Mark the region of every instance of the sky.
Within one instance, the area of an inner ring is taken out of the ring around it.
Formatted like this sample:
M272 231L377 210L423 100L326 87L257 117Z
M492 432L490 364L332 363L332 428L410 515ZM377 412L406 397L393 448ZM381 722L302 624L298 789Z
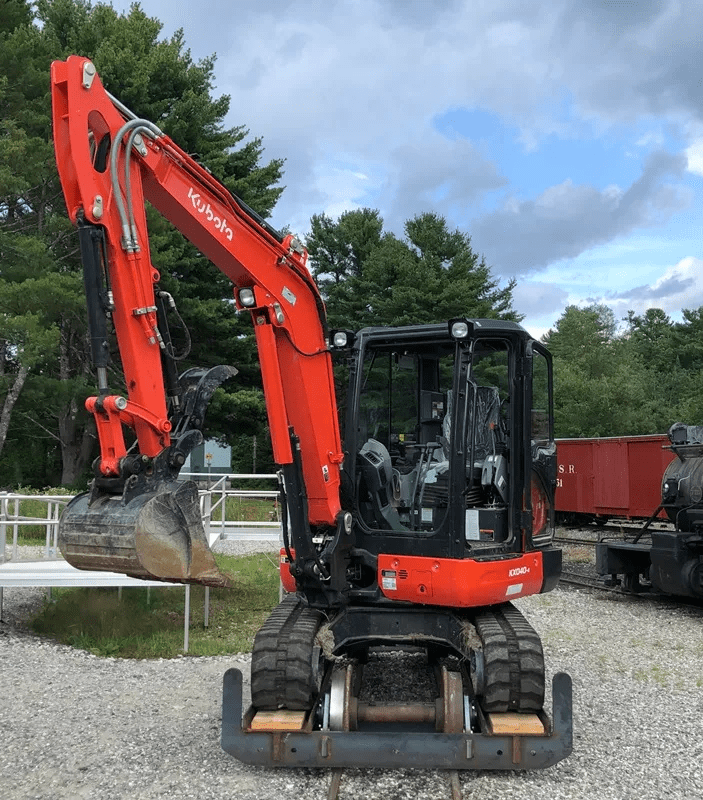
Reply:
M682 309L703 306L703 251L701 234L703 188L703 0L296 0L202 0L194 5L164 0L141 0L142 10L162 21L164 37L181 28L194 60L216 54L214 95L232 98L226 125L244 125L265 144L264 160L285 158L284 192L270 221L304 236L310 229L310 216L324 212L335 219L346 210L367 207L379 209L387 229L402 237L404 221L429 210L445 217L450 228L470 234L473 249L484 257L501 286L515 278L514 306L533 335L540 336L556 323L568 305L606 304L618 320L656 306L678 321ZM116 10L126 10L130 3L112 0Z

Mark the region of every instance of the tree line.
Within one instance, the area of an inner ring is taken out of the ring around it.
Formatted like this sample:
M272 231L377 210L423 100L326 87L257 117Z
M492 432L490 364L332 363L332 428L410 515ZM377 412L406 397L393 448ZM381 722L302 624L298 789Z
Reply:
M554 359L555 387L555 423L557 435L563 437L608 436L664 433L675 422L703 424L703 308L682 310L682 322L674 322L662 309L652 308L640 315L630 311L620 326L611 309L603 305L592 305L584 308L568 306L554 327L543 338Z
M146 15L136 4L123 16L107 5L77 0L0 0L0 387L0 486L84 485L97 450L94 425L84 409L84 399L95 391L86 336L86 314L77 233L67 216L53 155L49 74L51 61L76 53L92 58L105 86L138 116L154 121L187 151L197 156L232 191L267 217L281 194L282 160L263 161L263 143L243 126L225 127L230 98L213 96L215 58L193 61L180 30L170 38L161 37L161 22ZM217 402L221 424L242 420L240 429L251 435L266 433L251 325L233 311L229 282L163 218L148 208L152 257L163 276L160 286L174 297L182 320L192 335L190 358L182 366L232 363L239 369L239 384ZM121 392L119 361L115 350L110 386ZM176 349L183 349L185 331L174 330Z
M161 36L162 24L135 5L124 15L110 7L81 0L0 0L0 487L85 486L97 448L94 424L82 405L95 388L86 333L86 315L77 234L67 215L53 157L49 64L75 52L92 58L106 88L139 116L154 121L258 213L268 218L282 192L283 160L264 161L264 143L243 125L225 127L230 98L214 96L214 58L193 62L181 31L166 39ZM377 209L357 209L333 219L323 214L313 216L306 239L311 267L326 302L330 326L355 329L365 326L437 322L461 315L522 320L513 305L514 280L502 287L465 232L450 229L443 217L427 212L406 221L402 237L387 231ZM673 323L660 309L629 316L622 332L606 306L569 307L545 339L555 358L557 435L564 436L608 435L661 432L677 419L693 423L700 419L703 310L685 311L683 323ZM207 434L232 446L234 470L252 471L252 441L258 441L257 470L273 470L257 358L250 319L233 308L230 282L153 209L148 209L152 259L162 275L161 286L174 297L184 327L172 330L177 350L188 337L191 348L181 367L233 364L239 374L216 393L208 413ZM121 391L119 359L115 346L110 386Z

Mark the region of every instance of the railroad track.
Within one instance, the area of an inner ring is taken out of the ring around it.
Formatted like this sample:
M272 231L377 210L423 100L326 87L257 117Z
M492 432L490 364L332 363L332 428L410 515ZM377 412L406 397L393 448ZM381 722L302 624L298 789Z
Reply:
M344 772L344 768L336 767L331 769L331 778L327 793L326 800L338 800L341 783ZM463 800L459 774L459 770L449 770L447 773L449 794L451 794L451 800Z
M607 586L599 578L563 569L559 584L581 588L585 588L597 592L618 595L637 601L656 602L669 607L686 607L703 609L703 600L694 598L671 596L646 589L640 592L627 591L620 586Z
M560 583L575 586L582 587L605 592L621 594L630 594L624 591L619 587L607 587L599 578L592 576L584 575L580 573L562 569Z
M619 540L631 541L635 539L637 531L630 529L624 531L613 528L611 534L603 533L607 529L599 529L601 534L594 538L571 536L564 536L554 535L554 542L567 545L581 545L594 546L601 541L612 540L616 539ZM649 531L647 531L642 538L646 541ZM611 535L616 533L619 535Z
M554 535L554 542L558 544L580 546L594 546L602 541L615 540L634 541L642 528L636 527L624 527L612 525L613 526L600 526L588 531L589 536L584 536ZM652 530L656 531L665 530L671 530L673 529L662 526L654 529L650 528L642 534L642 540L648 541L648 537Z
M595 546L599 540L597 539L593 539L576 537L554 536L553 541L556 543L570 545L582 545Z
M648 590L645 586L642 591L636 592L625 590L622 585L612 586L606 585L601 578L563 569L559 583L580 588L587 588L601 593L614 594L642 600L658 600L680 605L687 605L692 603L685 598L668 597L655 591Z
M589 544L594 545L602 539L617 538L624 539L635 538L643 529L645 521L626 521L620 520L611 522L578 527L562 526L557 527L564 533L555 535L554 541L567 544ZM674 530L673 524L658 519L655 524L649 526L644 533L645 537L650 531ZM572 530L576 533L573 537L565 533Z

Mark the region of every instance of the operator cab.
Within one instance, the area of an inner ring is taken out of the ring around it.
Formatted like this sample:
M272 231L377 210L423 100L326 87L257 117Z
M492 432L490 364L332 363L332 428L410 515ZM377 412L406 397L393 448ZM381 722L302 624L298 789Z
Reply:
M491 320L466 321L464 336L452 335L452 324L391 328L366 328L357 334L354 345L345 431L345 479L351 490L358 532L357 545L372 553L391 552L453 558L463 558L521 551L525 546L523 509L532 511L527 543L546 544L551 540L555 449L552 434L551 395L551 365L547 352L516 323Z

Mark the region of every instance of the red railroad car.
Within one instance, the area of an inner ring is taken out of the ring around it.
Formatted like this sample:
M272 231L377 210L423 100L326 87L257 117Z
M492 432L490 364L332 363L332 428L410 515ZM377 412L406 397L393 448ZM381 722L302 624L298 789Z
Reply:
M675 457L669 446L670 442L666 434L656 435L597 438L557 439L558 473L557 477L556 506L557 516L567 522L576 522L585 518L603 520L615 517L633 519L650 517L661 503L661 484L665 469ZM666 518L665 511L659 515Z

